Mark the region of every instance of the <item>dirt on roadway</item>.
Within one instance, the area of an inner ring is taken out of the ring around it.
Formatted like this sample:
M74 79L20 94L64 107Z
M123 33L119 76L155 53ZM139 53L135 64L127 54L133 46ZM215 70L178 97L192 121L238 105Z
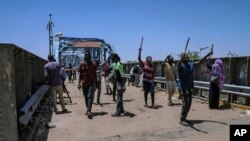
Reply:
M193 100L193 102L187 119L191 121L190 126L186 127L179 124L179 120L181 108L181 101L176 98L177 94L174 97L175 106L167 106L166 96L166 92L157 92L156 94L155 102L158 107L157 109L147 108L144 107L144 100L142 88L131 86L127 86L126 92L124 94L124 107L126 114L121 117L111 117L111 114L115 112L116 108L116 104L113 100L111 95L105 95L106 90L105 89L104 83L102 83L102 89L101 100L103 107L99 105L93 104L92 111L94 115L93 119L88 119L86 115L84 115L86 108L82 91L77 90L77 83L65 83L70 93L71 97L74 104L67 105L66 108L73 112L68 114L53 114L52 121L57 127L51 129L46 133L46 137L38 138L39 141L83 141L87 140L92 141L166 141L170 140L179 141L229 141L229 124L245 124L250 123L250 116L244 115L237 111L231 109L223 110L209 110L207 104L202 104ZM148 103L151 104L151 96L148 94ZM95 97L94 103L96 103L96 95Z

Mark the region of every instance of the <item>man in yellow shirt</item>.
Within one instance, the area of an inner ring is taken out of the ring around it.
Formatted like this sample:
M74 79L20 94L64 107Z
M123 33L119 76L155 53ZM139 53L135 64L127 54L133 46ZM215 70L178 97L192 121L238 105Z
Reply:
M175 73L176 69L175 64L172 62L174 62L174 58L170 55L168 55L164 61L163 64L165 74L166 82L168 90L167 90L169 95L168 96L168 106L173 106L172 97L176 90L176 71Z

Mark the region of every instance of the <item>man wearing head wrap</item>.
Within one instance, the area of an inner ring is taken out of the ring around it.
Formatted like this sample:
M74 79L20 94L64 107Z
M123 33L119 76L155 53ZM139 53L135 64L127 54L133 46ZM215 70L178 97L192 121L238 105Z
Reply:
M174 62L174 58L170 55L168 55L164 61L162 65L164 68L165 75L167 87L168 89L168 95L169 93L168 100L168 106L173 106L172 97L176 90L176 76L175 69L176 71L175 64L172 62Z
M97 69L96 65L91 59L91 55L89 51L87 50L85 53L84 59L82 63L80 64L79 69L79 80L78 87L80 90L82 86L82 89L85 100L85 102L87 109L87 110L85 114L86 116L87 114L88 118L92 119L93 115L91 111L92 107L92 104L94 99L94 95L96 79L96 69Z
M223 89L225 77L224 69L224 65L221 59L216 59L214 64L211 66L212 65L208 65L208 69L210 69L211 73L211 77L209 93L209 108L212 109L219 109L219 103L220 91Z
M202 63L207 57L213 54L213 53L212 49L209 53L200 60L196 62L191 62L190 63L188 54L182 54L181 56L181 60L179 61L177 67L178 65L179 76L180 86L182 90L182 108L181 112L180 121L179 123L184 126L188 126L189 125L187 120L186 118L190 109L192 101L192 93L191 89L195 88L194 87L194 83L193 76L194 67L198 64Z
M139 48L139 51L138 60L143 72L143 83L144 93L145 107L148 107L147 98L148 93L151 93L151 96L152 108L156 108L154 102L154 72L155 72L154 69L152 62L152 57L150 56L146 57L146 61L145 62L141 60L141 54L142 48Z

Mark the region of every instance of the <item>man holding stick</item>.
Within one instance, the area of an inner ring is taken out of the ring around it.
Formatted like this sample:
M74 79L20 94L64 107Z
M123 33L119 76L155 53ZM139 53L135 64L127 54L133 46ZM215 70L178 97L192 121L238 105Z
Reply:
M202 63L207 57L213 54L213 52L212 50L200 60L196 62L189 62L189 56L185 53L181 55L181 59L178 63L179 76L180 86L181 90L182 88L182 107L180 120L180 124L184 126L188 126L189 125L187 120L186 119L187 116L191 106L192 100L192 93L191 89L194 88L194 84L193 75L194 67L198 64ZM187 49L187 46L186 47ZM186 49L185 50L186 52Z
M138 58L139 63L143 71L143 83L144 93L145 105L143 106L148 107L147 98L148 93L150 92L151 94L152 108L156 108L154 104L154 82L153 84L154 78L154 70L152 62L152 57L150 56L146 57L146 61L145 62L141 60L141 53L142 49L143 37L142 38L141 45L139 49L139 53Z
M162 65L164 68L164 70L166 81L167 86L168 90L168 106L172 106L174 105L172 101L172 97L176 90L176 82L177 84L176 76L176 72L175 74L176 68L174 62L174 58L170 55L168 55L164 61Z

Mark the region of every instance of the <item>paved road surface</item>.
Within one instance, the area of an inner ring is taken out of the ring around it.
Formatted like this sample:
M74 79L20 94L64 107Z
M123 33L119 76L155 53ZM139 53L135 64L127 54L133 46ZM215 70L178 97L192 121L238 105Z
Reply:
M167 106L167 103L165 99L166 95L165 92L157 92L155 100L158 107L158 109L144 108L143 91L139 88L132 86L127 86L127 90L124 96L124 106L126 113L126 115L122 117L111 117L111 114L115 112L116 107L116 103L112 101L112 95L104 95L105 91L104 84L102 89L101 102L103 103L103 107L93 104L93 112L95 115L91 121L84 113L86 110L83 94L77 88L77 83L65 83L75 104L66 106L68 110L73 111L69 114L53 114L52 121L57 127L50 129L46 140L51 141L97 141L101 140L106 141L166 141L170 140L177 141L229 141L229 124L250 124L250 116L246 115L242 115L240 111L228 109L226 110L209 110L207 104L203 104L194 100L191 109L187 118L192 122L187 128L179 124L179 119L181 108L181 101L176 99L177 95L174 96L176 105L172 107ZM150 95L149 96L149 104L151 104Z

